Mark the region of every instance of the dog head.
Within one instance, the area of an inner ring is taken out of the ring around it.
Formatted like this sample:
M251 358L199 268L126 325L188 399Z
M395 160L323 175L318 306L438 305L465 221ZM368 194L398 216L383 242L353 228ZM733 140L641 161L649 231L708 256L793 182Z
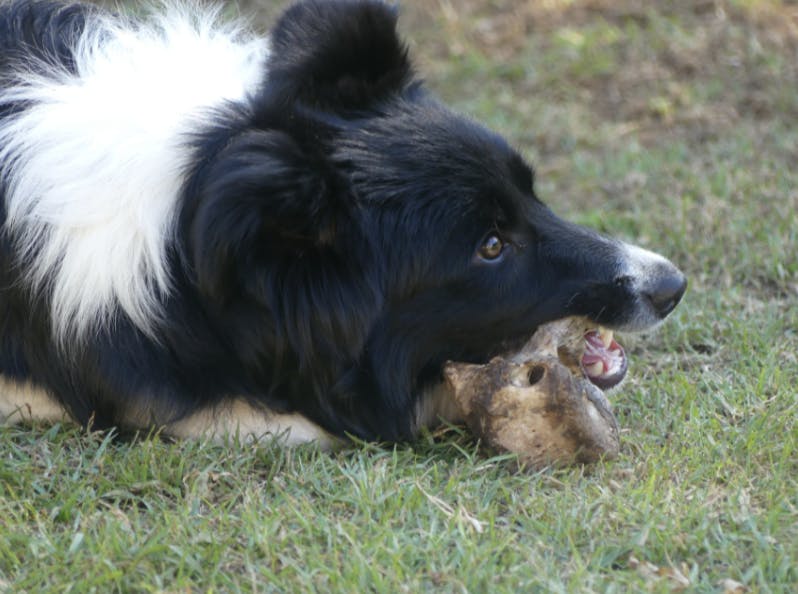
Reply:
M290 7L272 32L268 76L251 105L231 107L219 128L204 137L205 150L214 155L195 173L196 206L188 212L189 254L200 292L237 336L242 357L260 370L256 375L273 383L278 360L307 375L307 412L333 429L390 439L407 435L411 428L410 414L422 382L437 377L444 360L483 361L511 342L528 337L540 324L568 316L583 316L602 326L635 331L660 323L674 308L685 290L685 277L664 258L559 219L536 195L530 166L504 139L443 106L416 77L397 31L395 9L373 0L310 0Z

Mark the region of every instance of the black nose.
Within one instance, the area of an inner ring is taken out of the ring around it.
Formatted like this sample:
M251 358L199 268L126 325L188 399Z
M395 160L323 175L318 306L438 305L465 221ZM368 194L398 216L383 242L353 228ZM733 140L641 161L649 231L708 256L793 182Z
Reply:
M663 318L673 311L680 301L685 292L687 285L687 279L679 270L672 270L655 278L651 284L647 287L643 294L659 317Z

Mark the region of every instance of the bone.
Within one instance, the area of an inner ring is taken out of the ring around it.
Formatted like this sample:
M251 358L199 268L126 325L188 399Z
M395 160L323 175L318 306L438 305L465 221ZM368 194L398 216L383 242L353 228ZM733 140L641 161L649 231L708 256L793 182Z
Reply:
M516 453L521 466L539 469L548 466L561 466L577 463L588 463L617 457L620 445L617 422L602 391L585 379L579 364L584 347L583 333L589 328L583 320L570 318L541 326L520 351L495 358L483 365L448 362L443 373L470 429L486 444L496 450Z

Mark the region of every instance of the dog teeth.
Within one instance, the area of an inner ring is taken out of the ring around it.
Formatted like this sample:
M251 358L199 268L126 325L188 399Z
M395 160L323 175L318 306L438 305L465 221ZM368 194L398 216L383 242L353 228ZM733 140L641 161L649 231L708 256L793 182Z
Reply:
M605 347L609 349L613 341L614 337L614 331L601 327L598 328L598 333Z
M595 377L601 376L604 372L604 365L602 361L595 361L597 362L584 366L585 372L589 375Z

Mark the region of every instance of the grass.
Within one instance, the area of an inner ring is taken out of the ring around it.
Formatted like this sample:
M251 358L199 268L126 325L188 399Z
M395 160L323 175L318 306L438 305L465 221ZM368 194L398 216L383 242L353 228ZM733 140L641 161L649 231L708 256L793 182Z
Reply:
M789 592L798 588L798 148L798 6L785 0L730 0L652 3L603 0L404 2L404 26L430 84L452 105L508 135L537 165L539 194L560 214L667 254L684 268L692 282L684 303L664 327L652 335L622 337L633 360L630 378L613 400L623 433L622 455L615 462L535 473L515 471L512 460L482 451L468 434L454 427L395 448L361 444L331 456L308 447L287 451L267 445L226 447L143 438L128 442L63 426L0 429L0 591L19 592L528 592L672 592Z

